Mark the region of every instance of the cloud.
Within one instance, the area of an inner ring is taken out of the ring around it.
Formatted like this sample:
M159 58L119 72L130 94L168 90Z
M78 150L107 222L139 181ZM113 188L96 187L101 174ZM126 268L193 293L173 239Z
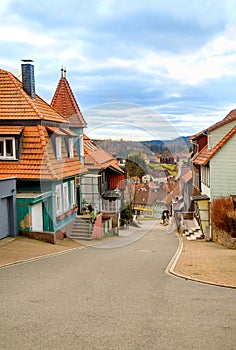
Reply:
M115 102L141 106L153 111L145 116L132 110L132 115L126 112L122 114L122 122L130 131L135 124L137 137L141 137L141 129L152 137L153 126L158 129L153 121L155 113L160 115L180 133L191 133L203 128L207 122L216 122L219 116L224 117L235 102L234 89L235 83L236 47L235 36L236 32L234 4L232 0L216 2L212 0L182 1L175 0L163 1L150 0L146 2L141 1L119 0L119 7L116 0L64 1L50 1L30 2L26 0L2 0L0 6L0 60L1 68L9 70L20 77L20 59L31 58L35 63L36 87L37 93L50 103L60 77L60 69L63 64L67 69L67 76L72 89L89 125L94 125L97 116L86 111L94 106L110 104ZM99 112L100 124L107 124L108 118L106 109L102 108ZM109 131L124 133L124 128L112 128L104 127L104 133ZM119 116L113 109L114 126L120 124ZM168 136L168 131L162 127L162 134Z

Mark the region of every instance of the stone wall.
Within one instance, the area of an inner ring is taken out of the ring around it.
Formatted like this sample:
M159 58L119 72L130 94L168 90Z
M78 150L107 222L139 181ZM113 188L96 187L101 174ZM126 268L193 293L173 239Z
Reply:
M212 240L228 248L232 249L236 249L236 238L233 238L230 234L223 230L215 226L213 226L212 231Z

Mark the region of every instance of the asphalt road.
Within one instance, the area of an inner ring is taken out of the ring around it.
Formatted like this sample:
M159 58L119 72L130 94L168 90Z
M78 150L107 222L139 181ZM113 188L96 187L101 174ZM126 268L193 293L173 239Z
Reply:
M132 244L115 249L91 247L0 269L0 349L7 350L44 350L51 349L86 350L101 349L128 350L203 349L218 350L236 349L236 290L187 281L166 274L165 270L178 245L178 238L173 234L167 233L164 228L156 226L145 236Z

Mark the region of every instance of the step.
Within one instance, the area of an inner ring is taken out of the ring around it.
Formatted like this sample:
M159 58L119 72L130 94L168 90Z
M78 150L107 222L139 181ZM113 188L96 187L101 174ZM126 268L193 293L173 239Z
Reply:
M90 225L83 225L77 224L73 224L73 228L77 229L81 229L88 230L90 229Z
M83 238L82 237L87 239L87 238L91 239L91 234L87 233L89 232L72 231L70 235L71 238L75 238L79 237Z
M86 238L86 236L82 236L78 235L79 236L72 236L69 238L73 239L77 240L75 239L81 240L85 240L89 241L92 240L91 236L87 236Z
M90 234L90 230L87 229L85 230L78 229L72 228L71 233L74 234L89 235Z

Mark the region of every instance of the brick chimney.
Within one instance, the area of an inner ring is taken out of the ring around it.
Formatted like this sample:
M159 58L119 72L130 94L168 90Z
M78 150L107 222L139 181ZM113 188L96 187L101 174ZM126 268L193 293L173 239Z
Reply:
M22 60L23 63L21 64L22 76L22 86L25 92L33 99L35 99L36 95L35 94L35 86L34 71L34 67L32 63L30 62L34 62L31 60Z

